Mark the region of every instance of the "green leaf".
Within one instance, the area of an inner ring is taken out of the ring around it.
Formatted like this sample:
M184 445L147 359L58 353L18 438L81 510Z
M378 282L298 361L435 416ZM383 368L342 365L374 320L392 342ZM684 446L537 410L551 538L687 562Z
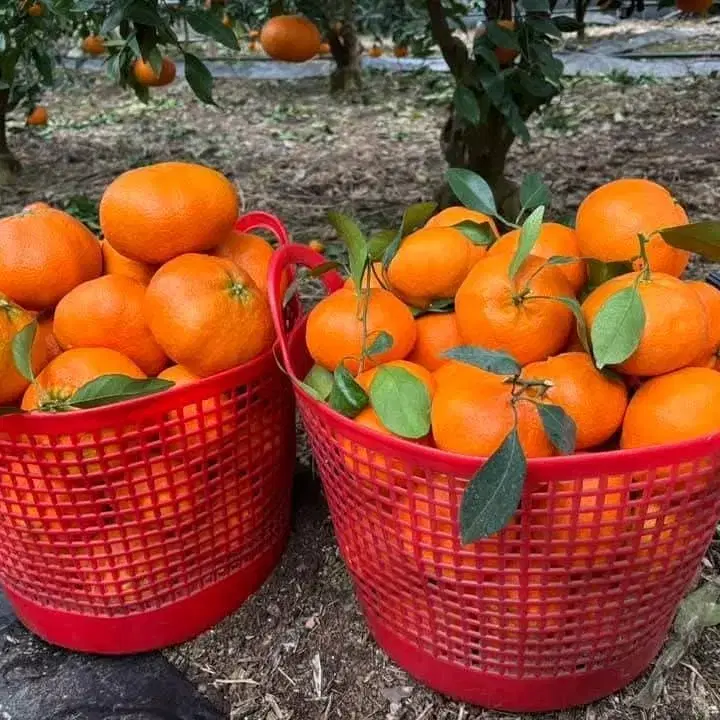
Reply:
M549 13L550 9L549 0L522 0L522 5L527 12Z
M529 73L523 68L516 68L516 76L519 83L523 90L532 97L544 99L550 98L557 92L557 88L552 84L546 81L543 77Z
M168 389L174 386L173 382L156 378L137 379L118 374L109 374L97 378L80 387L67 402L68 406L83 408L90 408L110 404L124 400L157 393Z
M520 200L522 207L522 211L528 210L532 210L542 205L546 207L550 205L551 199L550 191L543 181L542 176L538 173L530 173L523 178L520 190Z
M495 351L473 346L459 346L441 353L444 357L477 367L491 373L510 376L518 375L522 368L511 355L503 351Z
M555 23L553 19L535 16L530 16L525 21L536 31L542 34L557 38L560 38L562 34L559 28Z
M334 373L334 382L328 397L328 404L335 410L348 417L353 418L357 416L368 404L368 397L364 390L355 380L351 374L342 363L336 369Z
M478 37L474 44L473 50L476 60L481 59L496 73L500 71L500 67L498 59L494 51L487 42L484 37Z
M134 0L127 8L124 17L133 21L133 22L154 27L160 27L164 22L162 18L152 6L144 0Z
M370 237L368 243L368 253L371 261L374 262L381 260L387 248L393 241L398 233L394 230L384 229L375 232Z
M433 202L424 202L411 205L404 212L401 228L402 235L404 237L424 226L437 209L437 203Z
M378 355L386 352L391 349L394 343L393 337L387 332L383 330L378 332L369 346L366 350L366 354L369 356Z
M6 406L0 406L0 416L12 414L18 414L22 412L18 407Z
M403 368L383 366L378 369L370 386L370 398L372 406L382 424L393 433L402 437L412 439L419 439L426 436L430 430L430 413L431 403L428 391L423 382Z
M302 383L313 390L317 398L323 401L327 400L331 392L333 386L334 380L333 374L322 366L315 364L308 373Z
M149 62L154 72L159 76L162 70L163 61L163 57L160 51L157 46L153 46L149 51L147 55L147 59Z
M362 278L368 262L368 246L366 238L355 221L346 215L335 211L329 211L328 216L329 221L346 247L348 252L350 267L350 273L358 293L362 287Z
M32 55L35 65L44 83L48 85L53 84L53 60L47 52L38 48L33 48Z
M515 50L519 52L521 49L517 33L513 30L501 26L495 21L489 21L486 25L487 36L493 44L498 47Z
M462 499L460 511L460 521L461 539L464 544L468 544L489 536L499 531L509 523L519 507L527 471L527 462L521 446L517 427L514 427L497 450L488 459L482 467L471 479Z
M197 97L204 103L211 105L216 105L212 96L213 88L213 78L210 72L201 60L196 55L186 52L183 54L185 65L185 77L189 85Z
M716 609L716 605L720 597L720 586L714 582L707 582L686 596L678 609L673 625L674 632L684 636L693 629L701 630L708 626L712 615Z
M228 48L234 50L239 49L238 41L236 36L232 29L224 26L221 21L220 16L215 13L199 10L191 10L184 13L184 14L193 30L202 35L212 38Z
M573 264L581 262L580 258L573 256L552 256L546 259L545 264L549 265L558 266L562 265Z
M478 101L473 91L463 85L457 85L454 93L453 102L457 115L470 125L475 126L479 124L481 119Z
M543 205L534 210L523 224L521 228L518 246L510 264L508 272L510 279L513 279L531 252L540 234L545 209Z
M112 7L112 8L105 18L100 29L100 34L107 37L114 29L118 27L125 16L125 12L130 2L122 2Z
M494 217L498 215L493 193L489 185L483 177L469 170L461 168L450 168L445 175L451 189L460 202L466 207Z
M496 236L489 222L480 223L470 220L464 220L459 223L452 226L468 238L474 245L478 246L489 247L495 242Z
M14 337L12 341L12 354L14 363L17 370L24 378L30 382L34 382L35 378L34 372L32 366L32 349L39 325L36 321L32 321L19 331Z
M307 271L307 276L315 278L333 270L336 270L342 267L339 262L333 261L327 261Z
M562 454L567 455L574 452L576 445L576 435L577 431L575 422L561 407L554 405L538 402L536 404L546 435L555 448Z
M631 272L633 268L631 262L614 262L606 263L593 258L585 259L588 272L588 279L586 287L588 293L612 278Z
M568 307L574 314L576 322L576 330L580 341L584 349L590 353L590 345L588 337L587 327L580 304L575 298L559 296L552 299L555 301L560 302Z
M555 24L560 32L563 33L576 32L584 27L584 24L569 16L557 16L552 18L551 22ZM674 4L675 0L670 0Z
M611 296L601 307L594 320L591 331L592 346L597 367L601 369L605 366L622 363L635 352L640 342L645 324L645 311L637 287L633 286L619 291Z
M720 261L720 221L709 221L676 227L663 229L658 232L667 243L677 248L700 254L706 259L714 261Z

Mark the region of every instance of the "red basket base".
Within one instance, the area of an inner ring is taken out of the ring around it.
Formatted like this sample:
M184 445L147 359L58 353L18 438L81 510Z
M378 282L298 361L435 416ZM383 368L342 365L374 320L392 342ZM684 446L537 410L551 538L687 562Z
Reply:
M207 630L240 607L247 598L258 590L277 565L287 544L287 532L272 547L244 568L186 598L170 602L167 606L122 617L94 617L49 608L38 604L5 587L5 593L20 621L31 631L48 642L73 651L112 655L147 652L187 641Z
M459 701L507 712L534 712L557 711L586 704L607 696L623 688L644 672L661 649L665 633L624 659L623 663L611 668L593 671L580 675L536 679L525 677L518 679L478 671L439 659L413 645L385 626L369 609L365 607L365 615L374 639L389 657L417 680L438 692Z

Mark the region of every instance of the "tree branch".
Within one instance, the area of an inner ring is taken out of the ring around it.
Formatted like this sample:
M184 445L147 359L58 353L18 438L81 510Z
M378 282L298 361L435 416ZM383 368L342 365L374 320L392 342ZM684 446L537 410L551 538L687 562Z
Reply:
M427 5L433 39L439 46L445 60L452 73L456 78L462 76L465 65L468 59L468 54L464 43L454 36L449 26L441 0L427 0Z

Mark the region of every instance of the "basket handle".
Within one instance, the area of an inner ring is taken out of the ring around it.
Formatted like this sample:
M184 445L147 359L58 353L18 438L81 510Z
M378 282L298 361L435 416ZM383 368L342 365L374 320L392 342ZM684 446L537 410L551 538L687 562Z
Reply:
M289 372L294 373L290 358L287 329L285 324L283 303L284 297L282 278L292 264L307 267L312 269L318 267L326 262L324 257L307 246L292 243L280 247L273 255L269 269L269 302L278 342L285 367ZM344 282L342 276L334 270L330 270L322 275L321 279L329 294L343 287Z
M243 233L258 229L262 229L271 232L278 242L281 247L291 243L290 235L282 222L275 216L269 213L261 211L253 211L240 216L236 222L234 227L236 231Z

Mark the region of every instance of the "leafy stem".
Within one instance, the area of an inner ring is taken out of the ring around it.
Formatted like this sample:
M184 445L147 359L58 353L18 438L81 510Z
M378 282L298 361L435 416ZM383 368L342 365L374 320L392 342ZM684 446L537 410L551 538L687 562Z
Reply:
M646 247L649 242L649 237L639 232L638 237L640 245L640 257L643 267L641 273L642 279L646 281L650 279L651 270Z

